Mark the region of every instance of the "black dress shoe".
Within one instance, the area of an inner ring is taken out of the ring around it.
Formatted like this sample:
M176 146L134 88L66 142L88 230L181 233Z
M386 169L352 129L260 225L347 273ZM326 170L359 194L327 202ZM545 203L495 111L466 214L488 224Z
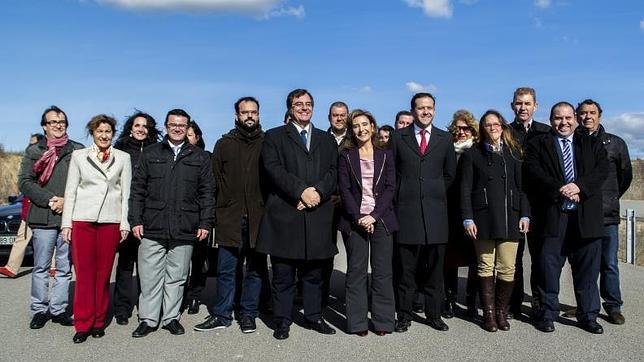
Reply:
M115 317L117 325L127 325L129 321L128 322L128 317L122 316L117 316Z
M136 329L132 332L132 337L137 338L144 337L154 330L154 328L147 326L149 325L145 322L141 322Z
M404 317L396 321L394 332L401 333L407 332L411 324L411 320L408 319Z
M412 307L412 311L415 313L423 313L424 311L424 305L422 304L418 304L414 303Z
M582 321L578 322L578 324L581 328L590 333L595 334L603 334L603 327L598 323L594 320L589 320L587 321Z
M555 328L554 324L552 320L542 319L536 323L535 327L539 330L546 333L554 332Z
M621 325L625 324L625 318L621 312L619 311L615 311L608 313L608 316L607 321L612 324Z
M92 329L90 333L93 338L100 338L104 336L105 336L105 328L94 328L96 329Z
M455 303L453 303L447 302L449 303L445 303L445 305L444 309L442 313L442 317L449 319L453 318L455 315Z
M198 300L192 299L188 304L187 313L190 314L198 314L199 312L200 303Z
M438 318L431 318L427 320L427 324L432 328L439 331L448 331L449 327L444 323L440 317Z
M40 313L38 313L34 315L30 323L30 328L33 329L39 329L41 328L45 325L49 318L48 314L44 312Z
M273 337L279 340L284 340L288 338L289 338L289 333L290 329L289 326L280 326L274 330Z
M63 312L63 313L57 315L53 315L51 319L53 323L57 323L63 326L73 326L74 324L73 320L68 314Z
M90 334L89 332L77 332L73 337L73 342L77 344L85 342Z
M331 327L321 318L317 320L312 322L311 321L307 321L306 326L308 328L316 331L322 334L324 334L331 335L336 333L336 330Z
M162 329L168 330L172 335L182 335L186 332L185 331L181 324L180 324L178 320L175 319L171 321L168 324L163 326Z

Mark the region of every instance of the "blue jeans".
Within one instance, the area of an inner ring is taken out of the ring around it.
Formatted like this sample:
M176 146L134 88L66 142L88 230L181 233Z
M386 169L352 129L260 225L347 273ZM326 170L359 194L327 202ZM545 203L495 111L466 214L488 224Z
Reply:
M33 229L34 268L32 272L31 305L31 310L33 314L48 312L53 315L58 315L64 312L68 306L69 302L68 292L70 283L72 278L69 248L69 244L63 241L60 230L56 229ZM49 295L49 272L54 249L56 252L56 273L51 288L51 298Z
M618 264L618 249L619 245L618 230L618 224L612 225L605 225L604 230L605 234L602 240L601 267L600 268L600 295L604 301L603 306L604 310L608 313L615 312L620 312L623 302L621 298L619 273Z

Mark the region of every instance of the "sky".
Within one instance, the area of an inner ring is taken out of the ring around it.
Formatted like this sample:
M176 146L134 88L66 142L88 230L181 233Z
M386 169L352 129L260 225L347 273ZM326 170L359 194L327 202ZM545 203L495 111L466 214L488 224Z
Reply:
M0 30L0 126L0 142L6 150L23 151L31 133L40 131L41 112L52 104L60 107L68 114L70 137L85 144L92 142L83 128L92 116L103 113L116 117L120 124L137 109L151 114L161 126L168 110L183 107L202 128L208 149L234 125L234 101L243 96L255 96L260 102L261 122L265 130L282 124L287 93L296 88L307 88L316 100L313 121L317 128L328 128L328 106L337 99L373 113L380 125L393 123L396 112L410 109L409 100L416 91L429 91L437 97L434 125L444 129L457 109L468 109L478 117L488 109L497 109L510 121L514 118L510 106L513 90L524 85L536 88L538 107L535 118L546 123L551 105L562 100L575 104L589 97L599 102L604 110L602 122L607 130L625 138L633 158L644 157L644 0L603 1L559 0L198 0L2 0Z

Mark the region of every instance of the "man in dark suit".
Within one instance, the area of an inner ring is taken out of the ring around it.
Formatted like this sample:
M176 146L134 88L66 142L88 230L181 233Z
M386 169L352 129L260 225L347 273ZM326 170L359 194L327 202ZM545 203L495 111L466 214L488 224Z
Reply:
M286 103L291 121L286 125L269 130L265 135L261 156L268 182L268 196L256 246L258 252L270 254L273 274L273 312L275 325L274 338L279 339L288 339L295 291L295 273L302 282L305 321L306 327L324 334L334 334L335 330L326 324L321 315L321 288L325 261L338 253L334 241L333 214L335 210L330 197L336 192L337 178L337 144L329 133L315 128L310 121L314 105L312 96L307 90L297 89L288 94Z
M541 297L541 308L536 327L543 332L551 332L555 329L553 321L558 317L560 307L558 299L561 270L566 260L571 264L574 289L578 307L577 316L579 326L590 333L601 334L604 330L596 321L600 307L597 281L599 273L601 253L601 239L604 233L601 188L608 171L608 162L604 146L595 138L575 132L577 124L574 107L568 102L559 102L553 106L550 113L551 133L537 136L529 140L526 155L526 169L528 177L533 179L533 191L544 201L540 204L543 221L534 232L542 239L540 262L539 292Z
M407 331L411 323L414 294L416 287L416 273L418 264L426 263L428 270L419 278L421 288L425 297L425 310L428 326L441 331L447 331L448 327L441 319L442 304L444 299L443 268L446 244L448 240L447 200L446 191L455 178L456 160L451 134L432 126L435 109L435 97L428 93L418 93L411 99L411 110L415 120L412 124L394 133L390 142L395 155L397 187L396 192L396 210L400 227L395 239L396 252L395 261L399 268L398 293L398 318L395 329L397 333Z
M535 89L527 87L521 87L516 89L513 95L513 99L510 105L515 115L514 121L510 124L512 128L514 137L521 145L524 150L529 139L537 135L549 133L551 128L549 125L534 120L533 114L538 108L538 104ZM531 272L530 277L532 298L531 303L534 316L539 307L539 298L537 285L537 281L539 273L538 266L539 254L541 247L538 238L535 237L534 232L528 232L525 239L520 239L518 247L515 268L515 282L510 304L510 311L508 314L508 318L521 315L521 308L524 298L523 257L527 239L528 247L531 259ZM531 205L536 205L540 200L532 194L527 193L528 199ZM524 176L523 181L523 188L528 192L531 188L527 185L532 180ZM540 220L531 220L531 225Z

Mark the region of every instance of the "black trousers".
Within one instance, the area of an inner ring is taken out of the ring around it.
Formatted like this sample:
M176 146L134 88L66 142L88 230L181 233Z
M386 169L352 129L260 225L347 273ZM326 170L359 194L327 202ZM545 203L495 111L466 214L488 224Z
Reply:
M393 262L398 262L400 273L397 287L398 297L399 318L403 317L408 319L412 319L412 307L416 285L417 267L422 260L421 258L425 259L427 266L427 271L422 281L421 285L425 300L425 312L427 318L440 318L444 296L444 260L446 248L446 244L412 245L396 243L397 255L398 260Z
M323 274L323 270L326 260L310 260L288 259L271 256L271 262L273 275L272 280L273 316L276 327L285 326L289 326L292 322L292 313L296 288L296 274L302 284L304 316L307 321L313 322L321 318L321 295Z
M137 305L140 291L140 282L138 274L134 275L140 241L130 234L127 239L120 243L117 250L118 254L113 301L114 305L114 315L120 317L129 318L132 314L135 305Z
M530 279L532 302L532 306L536 307L540 298L539 294L538 281L540 273L539 269L540 261L540 255L543 242L532 233L527 233L527 244L531 260L531 270ZM511 310L520 310L522 304L524 300L524 293L525 285L524 280L523 257L526 245L526 240L522 238L519 242L517 253L515 268L515 282L512 295L511 294L510 306Z
M184 300L187 305L192 300L201 301L201 294L206 284L208 274L208 270L205 265L205 262L208 258L209 249L210 249L206 240L194 242L193 251L191 261L191 267L187 287L186 289L185 287Z
M375 331L393 332L395 320L395 312L392 271L393 238L385 229L381 223L377 223L373 234L369 234L362 230L354 230L345 242L347 257L347 272L345 284L346 300L347 332L352 333L368 330L368 265L371 260L372 278L370 291L372 296L371 318Z
M539 283L539 292L541 296L542 319L555 320L558 316L560 309L558 296L559 292L561 271L567 258L571 266L574 290L577 304L577 319L581 321L596 320L600 307L600 298L597 283L599 275L601 256L601 238L585 239L580 238L577 216L575 212L561 214L557 236L544 238L540 261L541 277Z

